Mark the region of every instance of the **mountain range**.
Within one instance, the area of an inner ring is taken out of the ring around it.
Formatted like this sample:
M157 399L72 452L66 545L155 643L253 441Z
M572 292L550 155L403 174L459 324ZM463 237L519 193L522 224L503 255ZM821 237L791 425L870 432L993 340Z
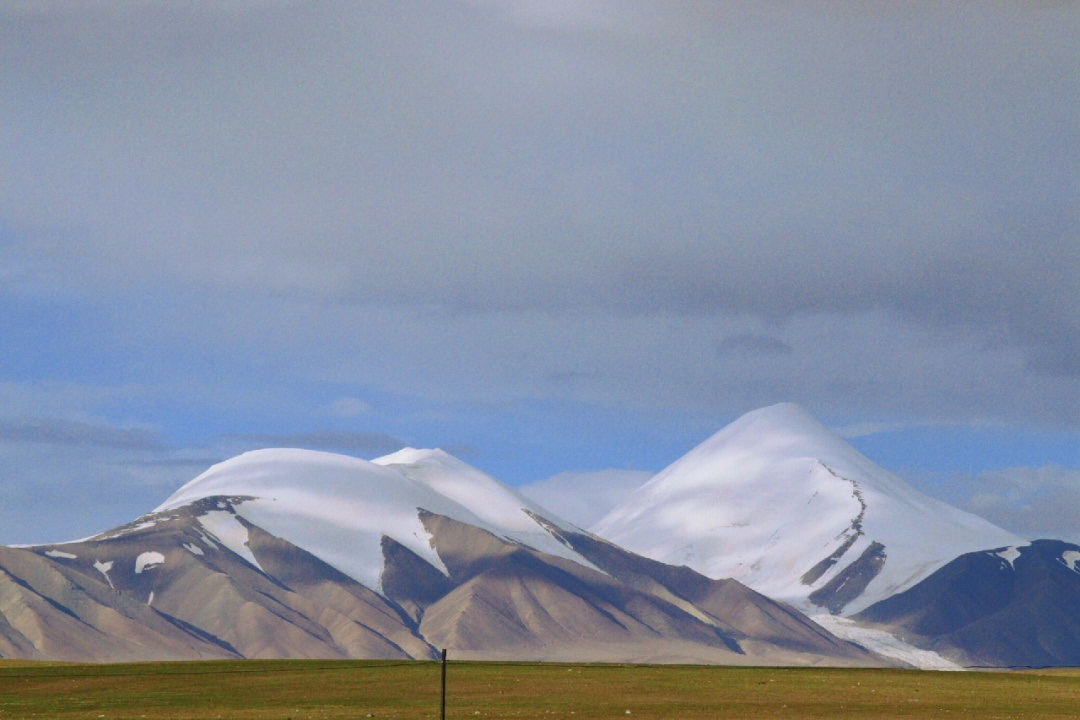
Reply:
M927 667L1057 665L1080 663L1080 547L1058 541L1030 541L918 492L862 456L797 406L784 404L748 413L641 485L587 530L567 522L512 488L440 450L406 449L372 461L298 448L248 452L207 469L142 518L87 539L49 545L0 548L0 657L86 661L272 657L433 659L442 647L458 658L490 659L750 664L909 665Z

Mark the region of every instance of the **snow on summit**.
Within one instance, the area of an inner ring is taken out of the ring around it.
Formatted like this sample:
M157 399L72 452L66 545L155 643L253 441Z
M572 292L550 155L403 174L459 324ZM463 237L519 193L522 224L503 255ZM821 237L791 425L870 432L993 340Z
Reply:
M420 518L420 510L450 517L534 548L587 564L530 516L532 512L558 523L544 511L497 481L440 450L409 449L372 461L325 452L296 449L271 449L248 452L213 466L169 497L156 511L164 511L217 495L232 498L236 514L251 523L302 548L370 588L380 592L383 566L382 539L386 535L405 546L445 574L446 570ZM229 545L235 552L247 556L246 540L233 531Z
M374 463L398 470L410 479L426 486L440 495L469 509L480 521L478 525L517 542L553 555L561 556L592 567L585 559L571 550L535 520L533 516L539 516L563 528L573 530L570 525L501 482L440 449L424 450L406 448L398 452L373 460Z
M864 457L795 404L779 404L748 413L727 426L654 477L592 527L592 531L628 549L668 563L684 564L714 578L733 577L766 594L804 607L848 615L911 586L963 552L1026 544L1022 539L975 516L924 495Z

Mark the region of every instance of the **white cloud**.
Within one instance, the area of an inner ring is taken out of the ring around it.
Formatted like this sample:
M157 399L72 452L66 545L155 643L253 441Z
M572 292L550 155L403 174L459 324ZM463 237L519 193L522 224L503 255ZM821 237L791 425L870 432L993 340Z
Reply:
M374 414L374 410L370 404L361 399L353 397L345 397L334 401L327 409L327 413L340 417L355 417L366 416Z
M569 2L565 0L471 0L478 7L494 9L503 17L512 22L531 27L571 31L594 30L611 31L618 28L619 12L611 12L610 4L588 0Z
M57 542L90 535L130 521L152 509L182 484L206 469L212 460L188 451L76 444L52 444L0 440L0 544L23 544Z
M923 3L899 9L871 4L832 13L811 2L775 9L742 4L711 11L689 3L495 2L500 11L536 22L588 26L690 18L696 40L672 37L642 46L579 37L555 43L494 24L471 5L394 6L375 13L364 5L239 5L245 12L217 13L213 3L41 5L48 22L17 12L4 38L4 93L0 208L20 238L0 251L0 264L34 268L40 286L97 297L136 286L155 292L295 293L320 300L460 312L562 310L630 315L747 313L772 319L824 312L879 312L921 326L961 326L1026 349L1034 369L1080 373L1075 198L1076 163L1058 150L1078 136L1076 75L1062 70L1076 54L1076 13L1047 5L1025 10Z
M652 473L640 471L608 469L599 471L583 472L566 472L519 487L520 492L562 518L584 529L588 528L652 477Z
M1055 466L1017 467L981 473L961 480L970 492L965 508L1003 527L1032 539L1047 538L1060 539L1075 543L1080 542L1080 470Z
M832 428L832 431L842 438L849 439L869 436L894 432L912 427L903 423L867 422L861 422Z

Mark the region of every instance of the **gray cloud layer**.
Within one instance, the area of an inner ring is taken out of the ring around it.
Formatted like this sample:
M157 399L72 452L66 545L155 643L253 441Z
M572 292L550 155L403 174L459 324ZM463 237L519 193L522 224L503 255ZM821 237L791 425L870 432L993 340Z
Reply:
M1080 470L1054 466L1009 468L980 474L962 480L971 492L966 505L971 511L1030 538L1053 538L1080 543Z
M0 441L23 442L71 446L91 446L124 450L159 450L165 447L158 433L152 429L142 428L123 428L104 424L75 421L47 417L29 420L9 421L0 419Z
M266 433L210 437L204 447L183 448L164 441L157 429L120 427L104 422L73 421L56 418L43 418L32 421L0 421L0 543L53 542L94 533L128 521L153 509L173 491L215 463L245 451L267 447L301 447L368 456L390 453L407 443L385 434L328 430L293 433Z
M1080 9L1072 3L724 3L664 2L567 4L490 1L429 3L9 3L0 9L0 279L7 301L67 302L104 324L103 343L148 354L137 367L160 363L161 381L227 397L250 372L350 384L421 397L498 402L524 397L574 399L606 406L732 413L786 398L821 414L896 420L999 421L1075 428L1080 420L1080 159L1068 149L1080 146Z
M405 441L382 433L368 432L323 430L304 432L248 434L234 436L229 439L244 446L265 447L295 447L319 450L328 450L366 456L387 454L400 449L406 445Z
M431 433L431 422L406 419L448 402L488 408L482 419L464 418L443 441L472 456L559 454L548 434L565 416L499 413L519 400L590 405L611 416L662 414L693 444L685 427L701 419L700 439L740 412L784 399L798 402L856 435L913 424L994 422L1026 427L1080 428L1080 74L1080 8L1074 3L792 3L463 1L362 3L58 1L0 3L0 312L6 352L0 366L0 542L44 541L101 530L142 513L215 460L255 447L289 444L375 456ZM971 499L971 507L1010 527L1027 528L1052 505L1067 507L1072 489L1040 474ZM1021 487L1051 489L1034 499L1012 499Z

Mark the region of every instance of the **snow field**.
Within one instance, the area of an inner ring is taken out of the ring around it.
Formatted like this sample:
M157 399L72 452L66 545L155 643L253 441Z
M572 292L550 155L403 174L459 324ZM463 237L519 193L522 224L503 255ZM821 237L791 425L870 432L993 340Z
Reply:
M842 609L846 616L913 585L962 553L1025 544L1020 538L977 517L924 495L867 459L797 406L783 403L746 414L667 467L591 528L595 533L636 552L669 563L687 565L713 578L733 577L771 597L792 602L804 601L815 589L824 586L875 542L884 544L885 564L859 596ZM837 562L810 585L803 583L804 574L852 540Z
M439 450L405 450L372 462L331 453L294 449L272 449L247 453L214 466L183 487L156 510L160 512L212 496L247 496L253 499L235 505L237 514L274 535L301 547L369 588L380 592L383 566L382 537L387 535L411 550L446 575L447 571L420 519L420 509L449 517L537 549L588 564L527 514L530 510L555 521L548 513L490 477ZM259 567L247 544L247 532L231 513L222 509L201 515L200 522L216 540Z

